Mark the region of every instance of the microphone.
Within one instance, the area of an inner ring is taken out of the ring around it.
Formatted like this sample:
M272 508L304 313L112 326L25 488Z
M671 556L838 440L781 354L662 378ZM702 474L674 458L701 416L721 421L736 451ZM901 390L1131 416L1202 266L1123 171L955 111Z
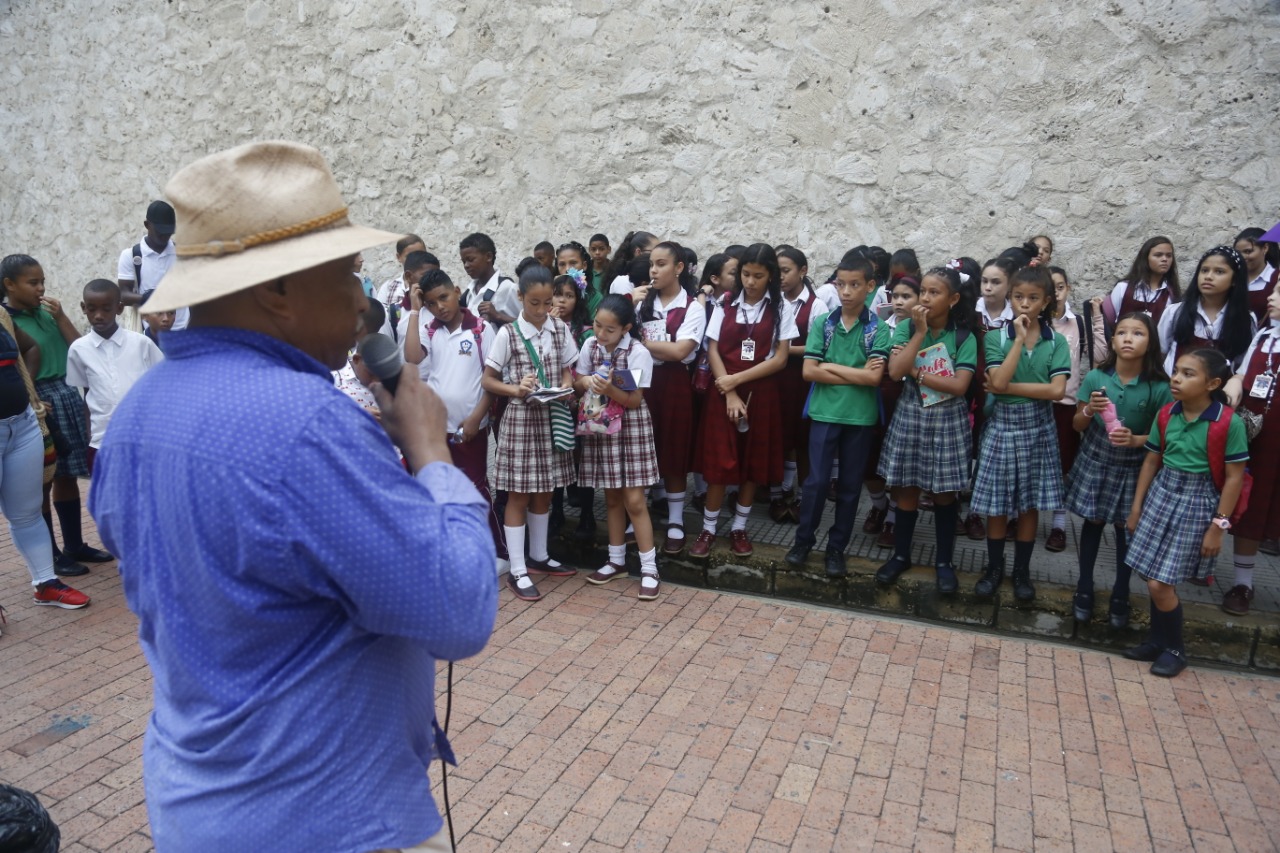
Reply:
M357 351L370 371L385 388L394 396L404 363L398 345L388 336L377 332L366 336L358 345Z

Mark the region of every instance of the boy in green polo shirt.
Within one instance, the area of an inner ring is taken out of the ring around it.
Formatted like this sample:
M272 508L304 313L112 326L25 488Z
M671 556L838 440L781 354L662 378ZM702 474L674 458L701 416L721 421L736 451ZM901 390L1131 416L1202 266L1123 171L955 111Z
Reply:
M874 280L874 267L862 257L842 261L837 270L835 283L841 306L840 311L818 317L810 323L804 358L803 379L813 383L805 414L812 422L809 442L810 468L803 489L796 541L784 559L791 565L802 566L816 543L816 530L836 459L840 460L834 521L829 532L825 566L828 577L842 577L846 574L844 554L856 519L864 467L879 414L877 391L885 364L883 357L869 358L879 321L865 305Z

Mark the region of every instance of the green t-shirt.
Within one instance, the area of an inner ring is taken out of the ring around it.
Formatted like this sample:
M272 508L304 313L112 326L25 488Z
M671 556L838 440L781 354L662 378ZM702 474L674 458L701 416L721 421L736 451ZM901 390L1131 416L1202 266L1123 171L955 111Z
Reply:
M1020 347L1019 358L1011 383L1046 384L1054 377L1060 375L1069 376L1071 372L1071 357L1070 346L1064 336L1054 331L1048 324L1040 323L1038 327L1038 338L1033 349L1028 352L1025 347ZM1002 329L990 331L985 337L986 368L988 373L1001 366L1015 345L1014 328L1012 323ZM1040 401L1009 394L995 394L996 401L1011 404L1024 404Z
M1175 402L1166 430L1167 449L1163 453L1163 466L1184 472L1200 474L1211 473L1208 456L1208 435L1209 425L1225 415L1224 407L1218 403L1213 403L1193 421L1188 421L1182 413L1181 402ZM1225 462L1243 462L1249 460L1248 443L1243 422L1239 417L1233 415L1228 429ZM1145 446L1148 451L1161 453L1161 439L1158 425L1154 425Z
M957 373L963 370L973 373L977 368L977 347L975 335L971 332L964 335L961 343L957 346L957 333L954 324L948 323L947 327L939 333L931 329L927 330L921 345L922 350L942 342L952 360L954 369ZM878 337L872 355L888 358L892 348L906 345L911 339L913 332L913 322L908 320L898 323L891 339L885 345Z
M1094 391L1105 389L1108 397L1115 405L1117 415L1134 435L1144 435L1149 433L1160 408L1173 400L1168 381L1146 381L1136 378L1125 385L1113 370L1092 369L1083 379L1077 397L1078 402L1087 402ZM1102 417L1099 413L1093 417L1099 426L1104 426Z
M829 423L862 426L875 425L880 420L876 386L813 383L813 391L809 403L809 416L811 420ZM865 308L860 318L851 328L846 329L842 318L836 322L830 345L824 355L823 348L827 317L826 313L811 320L807 337L804 358L855 368L864 368L868 360L868 349L866 343L866 328L871 316Z
M32 378L36 381L51 379L64 378L66 374L66 365L69 346L58 327L57 322L45 308L41 307L31 311L9 309L16 326L32 337L40 348L40 369L37 375Z

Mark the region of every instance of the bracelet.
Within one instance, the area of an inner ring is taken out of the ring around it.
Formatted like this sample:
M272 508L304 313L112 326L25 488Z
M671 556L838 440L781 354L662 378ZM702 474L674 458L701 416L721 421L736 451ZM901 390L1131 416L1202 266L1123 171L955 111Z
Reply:
M1215 519L1219 519L1230 520L1230 516L1223 514L1216 514L1211 518Z

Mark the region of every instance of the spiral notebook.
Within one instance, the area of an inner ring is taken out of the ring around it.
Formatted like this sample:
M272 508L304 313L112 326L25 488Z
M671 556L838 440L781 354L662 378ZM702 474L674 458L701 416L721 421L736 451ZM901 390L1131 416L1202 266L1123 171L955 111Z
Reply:
M915 360L915 367L923 372L943 377L952 377L956 375L951 357L944 343L939 342L919 352ZM929 407L936 404L954 397L955 395L919 386L922 407Z

